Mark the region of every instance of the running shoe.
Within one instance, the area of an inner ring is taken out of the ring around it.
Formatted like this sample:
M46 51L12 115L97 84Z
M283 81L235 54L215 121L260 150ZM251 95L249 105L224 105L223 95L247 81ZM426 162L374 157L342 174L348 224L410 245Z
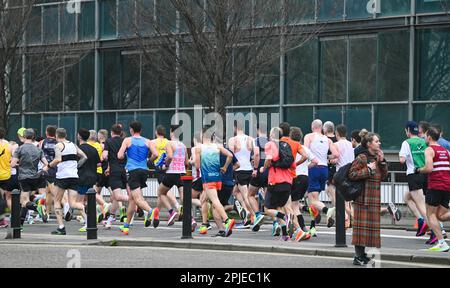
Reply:
M195 232L197 225L197 223L194 218L192 218L191 227L191 231L194 232Z
M418 226L416 234L416 237L420 237L425 235L428 229L428 226L425 220L423 219L418 219Z
M317 224L319 224L321 219L320 213L319 212L317 208L313 205L312 204L309 208L309 212L312 219L313 218Z
M84 226L77 231L83 233L87 232L87 226Z
M368 264L367 259L366 259L363 257L355 257L353 261L353 265L358 266L366 266Z
M64 218L66 222L70 222L72 220L73 216L73 209L69 208L71 209L68 209L66 213Z
M273 222L272 232L272 236L276 237L279 236L280 236L281 230L281 228L278 222L276 221Z
M445 230L442 230L442 234L444 239L447 239L448 238L447 234Z
M208 228L206 225L201 225L199 229L199 234L203 235L207 234Z
M1 220L0 221L0 228L8 228L9 224L7 220L5 218Z
M249 229L251 228L251 224L250 226L249 222L242 222L244 223L236 224L235 230L236 229L241 230L245 229Z
M156 228L158 227L160 222L159 217L159 207L158 209L157 207L153 209L152 213L152 217L151 217L153 220L153 227Z
M432 232L430 236L430 238L426 243L427 245L431 245L435 244L438 240L434 233Z
M309 231L309 233L311 236L312 237L318 237L317 231L315 227L312 227Z
M284 234L282 237L281 235L280 241L286 242L284 241L290 241L290 237L286 235L286 237Z
M249 227L250 227L252 222L251 217L247 217L244 221L243 224L244 226Z
M439 243L432 247L427 250L430 252L448 252L450 249L450 248L446 242L444 242L441 244Z
M252 229L253 232L258 232L260 229L261 225L256 225L258 226L253 226Z
M47 222L43 220L45 219L43 218L46 218L45 212L44 209L45 209L44 206L40 205L38 205L37 208L38 214L40 218L41 218L43 222Z
M330 228L334 226L335 222L335 220L334 220L336 208L334 207L330 208L329 208L327 212L327 227Z
M247 214L245 209L242 206L240 202L236 199L235 202L236 210L237 210L239 215L241 218L242 219L246 219Z
M301 242L299 241L305 240L305 239L307 235L307 233L303 231L303 230L299 228L295 233L295 241L297 242Z
M206 224L207 230L211 230L212 228L211 224L209 223Z
M229 219L227 223L225 225L226 231L225 229L226 235L226 237L228 237L232 234L232 230L235 224L235 220L233 219Z
M54 231L50 233L53 235L66 235L66 231L65 227L61 228L63 229L58 228Z
M212 237L227 237L227 235L225 231L220 231L216 234L211 236ZM231 236L231 233L230 234Z
M176 217L179 215L177 211L173 210L172 213L170 213L168 221L168 226L170 226L174 225Z
M105 226L104 224L105 229L110 230L112 227L112 223L110 221L106 221Z
M150 214L149 212L146 216L145 214L144 223L144 225L145 227L149 227L151 224L151 217L153 213L153 209Z
M127 228L124 226L120 226L119 228L121 232L125 235L129 235L129 228Z
M264 218L264 215L261 213L259 213L255 218L254 222L253 223L253 228L252 230L256 232L254 228L257 227L259 227L261 223Z
M76 217L76 219L79 223L84 224L85 224L85 222L84 218L80 215Z
M400 210L396 207L394 203L390 202L389 203L388 208L389 213L390 213L392 218L397 222L401 220L402 215Z
M127 217L126 213L126 209L127 208L123 207L121 208L120 209L120 222L123 222L121 223L126 222L123 220Z

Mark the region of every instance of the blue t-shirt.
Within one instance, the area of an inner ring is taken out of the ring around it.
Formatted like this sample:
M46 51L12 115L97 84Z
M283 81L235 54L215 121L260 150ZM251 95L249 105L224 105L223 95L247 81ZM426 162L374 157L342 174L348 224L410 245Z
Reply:
M201 167L202 183L208 183L221 182L222 180L220 170L221 166L220 165L220 151L217 145L212 144L206 145L202 144L201 147Z
M139 169L148 170L147 161L148 156L149 152L149 149L146 144L147 139L142 137L131 137L131 146L127 149L126 153L127 159L126 169L129 171L137 170Z
M438 144L445 148L446 150L450 151L450 142L447 140L441 137L438 141Z
M238 161L234 154L230 149L226 148L227 150L233 154L233 159L231 164L229 165L227 170L225 174L221 173L222 181L223 185L228 186L234 186L234 177L233 179L234 172L233 167ZM225 155L220 154L220 164L222 168L225 165L227 158Z

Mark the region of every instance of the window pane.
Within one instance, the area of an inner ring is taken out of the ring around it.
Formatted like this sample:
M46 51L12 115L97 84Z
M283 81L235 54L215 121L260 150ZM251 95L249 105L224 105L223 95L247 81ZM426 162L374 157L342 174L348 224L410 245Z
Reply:
M68 13L67 8L67 4L61 4L59 8L60 12L60 33L61 41L66 42L75 41L76 37L76 14L74 13Z
M296 126L301 128L304 135L312 130L311 129L311 124L314 119L313 114L313 108L311 107L293 107L291 108L285 108L285 121L289 122L292 126Z
M377 39L374 37L370 38L356 38L350 39L350 64L349 95L349 102L359 102L374 101L376 94L376 79L377 65L376 61L377 53Z
M116 27L117 18L116 13L116 1L114 0L105 0L101 2L101 37L104 38L115 38L117 34Z
M36 138L40 138L38 137L42 136L41 125L41 115L26 115L25 118L25 127L28 128L32 128L36 130L37 132Z
M377 99L380 101L400 101L408 99L409 91L409 42L409 31L397 31L393 32L387 32L379 33L378 40L379 49L378 68L378 95Z
M154 33L155 31L154 19L155 15L155 0L137 0L137 12L139 32L144 35L148 35Z
M325 103L346 102L346 89L347 67L347 44L346 40L330 40L321 42L322 59L321 68L322 66L321 77L321 102Z
M408 119L408 105L392 105L386 106L376 106L375 123L375 132L380 134L382 145L382 150L399 150L402 142L405 137L404 132L404 128L405 124Z
M450 2L450 0L416 0L417 9L418 13L437 12L449 12Z
M135 1L127 0L119 0L119 9L118 7L120 21L118 21L119 28L118 30L119 32L119 36L127 36L132 35L135 31L135 23L134 25L135 17Z
M346 109L345 120L345 124L347 127L348 137L353 130L358 129L360 130L364 128L371 132L372 128L372 118L371 107L365 106L367 107L349 107Z
M318 107L316 110L316 116L315 118L322 120L323 123L329 121L333 122L336 126L342 123L342 108L340 107Z
M287 73L286 80L287 84L286 95L286 104L309 103L316 103L318 96L318 40L312 40L303 46L294 50L287 55Z
M83 128L90 130L94 129L94 114L78 114L77 121L78 122L77 125L78 129Z
M47 129L45 128L50 125L54 126L59 127L58 124L58 116L56 115L45 115L43 116L42 125L43 129Z
M67 138L68 140L73 142L77 142L75 127L75 115L73 114L68 114L66 115L61 115L60 118L59 127L66 129L67 133Z
M423 30L419 32L419 71L420 75L418 100L449 100L450 74L450 29L445 29Z
M263 105L278 104L280 100L279 101L280 87L280 64L278 60L265 71L258 71L255 85L256 83L256 105Z
M156 114L156 121L155 126L162 125L166 128L166 134L168 134L171 124L171 120L174 114L174 112L170 111L157 111Z
M141 122L144 128L142 132L143 132L142 135L143 136L150 139L154 138L153 128L154 124L153 112L142 112L137 114L137 120Z
M58 6L48 6L44 7L43 17L44 21L43 25L44 29L43 28L44 38L44 43L57 43L58 41Z
M82 2L81 5L81 13L79 16L79 39L84 40L90 40L95 38L95 3L94 1L92 2Z
M42 12L41 7L36 7L32 10L27 28L27 39L28 43L32 44L41 43L42 39L41 40L42 33L41 29L42 17Z
M14 141L18 143L19 139L18 140L17 133L18 129L22 127L22 123L21 116L19 115L10 115L8 120L7 135L7 140L12 141Z
M103 83L102 88L102 93L100 97L100 104L99 106L103 109L120 109L120 51L110 50L102 51L102 65L103 63L102 75Z
M287 0L287 7L288 7L287 11L289 19L289 23L296 24L294 23L299 23L308 21L316 19L315 18L315 0Z
M417 105L414 107L415 113L415 118L418 121L426 121L430 123L437 123L441 124L444 130L446 140L450 138L450 104L427 104L425 105Z
M162 0L158 0L157 3L157 10L159 21L160 28L162 33L167 32L175 32L176 30L176 11L171 3L171 1Z
M388 1L383 1L381 7L381 15L383 16L404 15L409 14L411 9L411 0L390 0Z
M21 112L22 108L22 98L24 90L22 81L24 75L22 69L22 57L18 56L13 58L10 63L11 63L10 70L11 68L10 74L11 74L8 85L10 95L11 99L9 104L9 108L11 112Z
M344 9L344 0L318 0L317 3L318 3L319 15L319 20L323 21L330 20L341 20L343 19Z
M98 116L98 130L102 129L106 129L108 130L113 126L111 125L116 124L116 113L99 113ZM125 131L127 131L127 129L128 128L124 127Z
M373 14L369 12L367 8L368 2L369 1L363 0L346 0L346 14L348 19L367 18L372 18ZM383 5L385 1L383 1ZM387 1L388 2L391 0Z
M121 59L122 61L122 81L121 79L122 84L121 103L120 108L126 109L139 108L140 82L140 54L126 54L122 53Z
M124 129L124 131L128 132L129 128L129 125L135 120L134 113L119 113L117 123L121 123L123 125ZM147 128L144 123L141 124L143 124L142 128L143 130Z

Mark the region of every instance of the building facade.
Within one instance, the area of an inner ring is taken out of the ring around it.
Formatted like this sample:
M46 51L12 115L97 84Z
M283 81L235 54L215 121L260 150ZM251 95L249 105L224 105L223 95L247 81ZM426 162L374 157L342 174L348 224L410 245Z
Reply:
M286 0L292 11L302 11L295 19L294 25L323 25L319 36L284 56L270 71L259 71L253 85L241 91L228 107L229 112L279 113L282 121L287 121L302 128L304 132L310 131L310 122L315 118L346 124L350 129L365 128L381 134L384 150L397 152L404 137L404 124L408 119L423 120L441 123L450 134L450 7L450 1L424 0ZM158 76L158 72L146 67L143 57L127 39L133 34L129 21L121 21L136 10L133 0L102 0L74 2L54 2L50 0L41 0L32 13L36 16L27 32L27 45L32 46L66 42L93 43L95 48L65 75L62 83L49 99L30 110L24 107L34 95L23 95L22 107L13 107L10 122L10 136L21 126L32 127L43 133L48 123L67 128L72 141L78 128L109 129L113 123L120 122L126 125L135 119L145 122L145 136L151 136L157 124L169 125L175 110L192 114L197 100L189 92L176 89L175 81L166 81ZM156 0L142 0L152 7ZM163 21L177 21L175 16Z

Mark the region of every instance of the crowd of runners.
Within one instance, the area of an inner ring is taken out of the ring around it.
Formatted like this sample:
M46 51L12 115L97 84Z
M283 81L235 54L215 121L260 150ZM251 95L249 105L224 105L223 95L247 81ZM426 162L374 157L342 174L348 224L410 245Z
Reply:
M75 219L81 222L79 232L86 232L86 192L92 188L97 192L97 221L108 230L120 223L120 232L128 236L136 214L144 218L144 226L157 228L160 224L160 209L168 210L167 226L171 226L182 217L183 184L182 177L191 171L193 176L192 193L193 217L197 208L201 213L201 224L192 218L192 230L203 235L213 228L211 219L218 231L215 237L229 237L235 228L247 228L257 232L271 217L272 235L284 241L306 241L317 235L316 225L323 221L329 229L335 222L336 191L333 175L365 151L361 144L369 133L366 129L348 132L346 126L316 120L311 123L311 133L304 136L301 129L284 123L270 129L263 124L258 126L256 139L246 135L242 123L235 123L235 136L228 140L208 127L195 133L190 150L179 139L178 126L171 126L169 132L162 126L157 126L154 141L141 137L142 123L134 121L127 128L117 123L110 128L110 136L107 130L96 131L80 129L77 134L77 144L68 140L66 129L47 126L45 138L40 139L33 128L21 128L17 132L20 143L5 140L6 130L0 127L0 227L9 227L8 216L11 208L11 192L16 189L21 190L21 224L26 226L38 221L49 222L51 212L56 216L57 225L51 234L66 235L65 222ZM428 231L430 251L449 251L442 222L450 219L449 207L450 197L450 143L442 138L442 127L424 122L408 122L405 129L407 139L403 143L399 154L401 163L406 163L409 191L404 198L407 205L418 220L417 237L424 236ZM144 197L143 190L147 185L150 169L154 170L159 184L157 191L157 203L152 207ZM401 213L392 202L385 208L381 208L380 214L390 213L395 221L400 221ZM351 228L354 214L353 204L346 202L345 228ZM331 201L328 206L318 197L323 191ZM230 217L232 209L236 211L241 223ZM110 196L107 202L102 195L103 189L108 189ZM304 214L310 214L311 223L305 223ZM384 161L384 156L380 149L377 160ZM179 200L173 192L175 186L179 192ZM369 171L375 168L374 164L367 164Z

